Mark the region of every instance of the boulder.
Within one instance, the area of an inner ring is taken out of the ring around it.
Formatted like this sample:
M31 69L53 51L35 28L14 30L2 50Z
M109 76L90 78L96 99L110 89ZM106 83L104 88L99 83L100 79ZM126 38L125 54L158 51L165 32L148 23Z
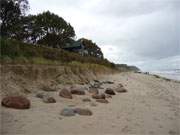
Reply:
M89 88L103 88L101 87L102 83L98 82L95 82L94 84L90 84Z
M3 106L11 108L20 109L29 109L30 107L30 102L26 97L20 96L8 96L4 98L3 98L1 103L2 105Z
M82 99L83 102L91 102L91 99L87 98Z
M61 90L59 94L59 96L63 97L64 98L72 99L72 95L71 92L70 92L66 89L65 88Z
M115 95L115 93L111 88L107 88L105 91L105 93L111 95Z
M98 105L94 102L92 102L91 101L90 106L94 107Z
M107 84L114 84L114 82L110 81L105 81L102 83Z
M87 109L80 108L76 108L75 107L74 112L80 115L92 116L91 115L93 114L91 110Z
M99 83L100 83L100 81L95 79L94 82Z
M89 91L89 93L94 94L99 94L99 92L97 88L90 88Z
M122 87L124 86L120 83L119 82L118 87L122 88L120 87Z
M115 88L117 89L115 91L119 93L126 93L127 91L128 90L123 87L119 88Z
M108 100L104 99L96 99L96 102L103 103L109 103Z
M85 91L84 90L76 89L72 89L71 92L71 94L81 95L85 95Z
M38 98L41 98L42 99L46 94L42 92L40 92L36 94L37 99Z
M65 108L61 111L60 115L65 116L75 116L75 112L73 108Z
M105 99L105 94L96 94L92 95L92 98L97 99Z
M108 94L105 94L105 97L108 98L112 98L112 96Z
M44 96L43 98L43 102L46 103L56 103L56 100L52 97L48 96Z

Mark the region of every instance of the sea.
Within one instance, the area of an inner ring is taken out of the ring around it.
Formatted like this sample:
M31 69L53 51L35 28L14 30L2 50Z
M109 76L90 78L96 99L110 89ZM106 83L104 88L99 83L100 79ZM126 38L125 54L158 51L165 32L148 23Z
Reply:
M155 74L166 78L180 81L180 69L170 69L166 70L156 71L148 72L151 74Z

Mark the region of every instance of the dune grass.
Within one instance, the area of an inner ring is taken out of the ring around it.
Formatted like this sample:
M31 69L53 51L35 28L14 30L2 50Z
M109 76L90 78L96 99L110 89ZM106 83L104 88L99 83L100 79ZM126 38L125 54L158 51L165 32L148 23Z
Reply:
M72 63L75 61L79 62L80 63L88 63L102 65L111 68L115 68L115 64L110 62L106 59L102 59L94 57L87 56L85 57L78 54L77 53L69 52L66 51L61 49L50 48L39 45L34 45L20 42L16 40L13 40L0 38L0 42L1 42L0 46L1 50L1 63L14 64L20 63L21 64L56 64L54 65L65 63Z

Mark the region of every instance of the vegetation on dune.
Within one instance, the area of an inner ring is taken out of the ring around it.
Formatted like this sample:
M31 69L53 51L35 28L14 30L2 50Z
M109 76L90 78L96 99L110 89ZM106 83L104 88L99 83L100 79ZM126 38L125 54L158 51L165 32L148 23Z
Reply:
M47 47L41 46L39 45L35 46L31 44L23 43L16 40L6 39L2 38L0 39L1 43L1 62L12 63L16 62L17 63L27 63L46 64L58 64L67 63L71 62L76 61L83 63L87 63L103 65L109 67L113 68L115 67L114 64L105 59L99 59L94 57L88 56L84 57L76 53L70 52L65 51L65 50Z

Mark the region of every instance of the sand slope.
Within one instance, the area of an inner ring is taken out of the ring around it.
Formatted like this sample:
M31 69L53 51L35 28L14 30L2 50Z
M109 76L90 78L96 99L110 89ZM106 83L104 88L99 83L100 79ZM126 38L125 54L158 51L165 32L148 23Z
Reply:
M60 98L56 92L50 92L56 99L58 103L52 104L46 104L32 94L28 95L28 97L32 103L32 107L28 110L18 110L1 107L1 134L12 135L82 135L180 135L180 83L165 80L156 78L152 76L148 75L133 73L122 73L120 74L112 75L101 77L100 81L101 80L110 80L115 82L115 84L109 84L103 85L104 88L109 87L115 87L118 83L122 83L128 91L127 93L123 93L115 95L112 99L108 99L110 103L106 104L98 103L96 107L90 106L90 103L86 103L82 102L82 98L89 96L75 96L72 100ZM93 116L84 116L64 117L60 115L61 109L68 106L86 107L93 111Z

